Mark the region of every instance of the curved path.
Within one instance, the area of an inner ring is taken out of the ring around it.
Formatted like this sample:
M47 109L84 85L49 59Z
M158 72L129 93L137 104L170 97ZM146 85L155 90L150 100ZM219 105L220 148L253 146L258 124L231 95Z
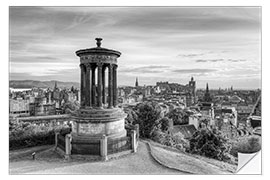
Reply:
M182 172L165 167L156 162L150 154L147 146L145 142L140 142L137 153L131 154L124 157L120 157L119 159L110 160L105 162L90 162L84 161L70 162L66 162L60 159L56 160L39 160L37 153L37 160L35 161L28 159L23 159L15 161L10 161L10 174L186 174Z

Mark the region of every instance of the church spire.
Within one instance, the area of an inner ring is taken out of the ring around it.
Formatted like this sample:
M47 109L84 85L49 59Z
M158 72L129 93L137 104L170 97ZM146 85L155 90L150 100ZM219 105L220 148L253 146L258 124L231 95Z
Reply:
M138 87L138 78L136 77L135 87Z
M55 81L54 91L55 90L57 89L57 81Z
M212 100L209 90L209 87L207 82L206 86L206 90L204 96L204 101L207 102L211 102Z

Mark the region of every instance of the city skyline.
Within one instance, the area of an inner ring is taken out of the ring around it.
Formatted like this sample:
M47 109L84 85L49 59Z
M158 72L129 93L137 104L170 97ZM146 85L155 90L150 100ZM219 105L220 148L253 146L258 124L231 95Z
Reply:
M79 68L78 63L79 59L74 52L80 49L95 47L95 37L103 37L102 47L120 51L122 54L118 61L119 66L118 75L118 84L134 86L136 77L139 77L139 85L152 85L159 81L166 81L186 84L193 75L198 88L205 88L207 81L212 89L232 87L236 89L253 89L261 87L261 8L234 8L230 7L220 8L202 8L160 7L156 8L142 7L41 7L10 7L10 80L51 80L80 82Z

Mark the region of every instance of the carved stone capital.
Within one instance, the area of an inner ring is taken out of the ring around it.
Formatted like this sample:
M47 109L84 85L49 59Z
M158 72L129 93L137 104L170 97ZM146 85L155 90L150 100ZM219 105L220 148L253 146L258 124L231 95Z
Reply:
M98 68L101 69L103 67L104 63L97 63Z
M89 70L90 70L92 65L90 64L92 63L85 63L86 69Z
M116 70L118 67L118 65L117 64L113 64L113 68Z
M108 67L108 69L113 70L113 64L109 64Z
M79 65L82 70L84 68L84 64L81 64Z

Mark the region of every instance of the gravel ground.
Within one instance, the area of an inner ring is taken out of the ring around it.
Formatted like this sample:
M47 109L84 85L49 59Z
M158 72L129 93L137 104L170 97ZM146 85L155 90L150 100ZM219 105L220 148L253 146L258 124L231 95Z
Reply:
M49 150L40 155L37 152L37 160L33 161L28 154L26 158L21 157L17 160L14 156L12 161L11 159L9 168L10 174L183 174L182 172L175 170L170 169L160 165L153 159L149 152L149 148L147 146L144 142L140 142L137 153L128 155L124 157L120 157L119 159L110 160L106 162L97 162L77 161L67 162L62 159L53 152Z

